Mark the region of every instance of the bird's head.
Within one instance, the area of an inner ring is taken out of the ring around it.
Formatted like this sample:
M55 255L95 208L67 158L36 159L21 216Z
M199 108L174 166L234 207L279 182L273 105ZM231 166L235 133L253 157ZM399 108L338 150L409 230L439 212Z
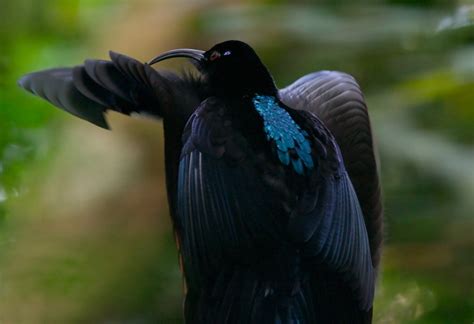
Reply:
M230 40L214 45L211 49L204 51L193 49L177 49L165 52L152 59L148 64L151 65L166 59L177 57L186 57L195 61L197 67L209 83L211 89L219 95L236 96L252 95L256 94L269 95L277 95L277 89L271 75L254 50L247 44L243 42L234 40Z

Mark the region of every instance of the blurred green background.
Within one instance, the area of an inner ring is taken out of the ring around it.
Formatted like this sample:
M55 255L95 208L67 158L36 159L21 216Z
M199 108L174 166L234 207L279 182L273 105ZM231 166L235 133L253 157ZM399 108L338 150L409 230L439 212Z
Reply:
M106 58L109 48L145 61L161 51L177 47L207 48L214 43L228 39L241 39L253 45L274 74L280 87L304 74L321 69L341 70L354 75L365 92L379 149L386 210L386 243L375 308L375 323L472 323L474 316L474 4L470 1L429 0L329 1L218 1L18 0L1 0L0 21L0 323L181 323L182 284L169 220L163 174L163 147L161 123L132 119L112 113L107 115L113 131L109 132L77 119L22 91L15 84L22 73L55 66L80 64L84 58ZM181 68L178 60L172 67Z

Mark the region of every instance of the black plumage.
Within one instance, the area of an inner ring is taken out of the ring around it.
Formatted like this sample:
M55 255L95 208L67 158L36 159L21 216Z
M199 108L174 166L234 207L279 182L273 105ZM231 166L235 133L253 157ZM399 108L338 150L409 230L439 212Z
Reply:
M277 89L270 74L253 50L247 44L237 41L228 41L216 45L208 51L175 50L162 54L146 65L124 55L111 52L111 61L87 60L82 66L41 71L27 75L18 82L22 87L75 115L102 127L107 127L103 114L108 108L126 114L141 113L163 118L165 133L165 153L168 195L186 283L185 320L191 323L371 323L375 280L382 242L382 212L379 183L369 120L363 97L355 80L345 73L324 71L310 74L281 90ZM156 71L149 66L164 59L182 56L192 58L201 74L197 77Z

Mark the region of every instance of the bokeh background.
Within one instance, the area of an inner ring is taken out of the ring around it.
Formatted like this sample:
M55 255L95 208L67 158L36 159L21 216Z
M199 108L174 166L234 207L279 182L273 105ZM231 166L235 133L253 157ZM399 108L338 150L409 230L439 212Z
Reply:
M365 92L379 149L386 210L386 244L375 306L375 323L473 323L474 314L474 2L461 0L297 1L248 1L0 0L0 323L181 323L182 284L170 224L164 186L162 125L158 122L132 119L113 113L107 115L113 131L109 132L77 119L22 91L15 84L22 73L55 66L80 64L84 58L106 58L109 48L145 61L161 51L177 47L207 48L214 43L228 39L241 39L253 45L282 87L310 71L329 69L345 71L355 76ZM168 67L181 69L185 63L175 59Z

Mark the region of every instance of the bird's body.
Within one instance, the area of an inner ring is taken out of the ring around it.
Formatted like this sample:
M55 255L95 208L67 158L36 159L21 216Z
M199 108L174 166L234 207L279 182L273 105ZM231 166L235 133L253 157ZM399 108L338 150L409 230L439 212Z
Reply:
M334 78L328 90L321 93L311 87L320 82L319 89L329 83L320 81L329 76L325 73L310 75L308 80L279 91L269 73L249 46L240 42L232 41L219 44L205 53L178 51L158 57L156 61L173 56L187 56L197 60L204 78L180 78L172 74L159 74L146 65L121 55L112 54L112 62L92 61L74 69L72 78L61 78L67 71L47 71L29 75L20 82L23 86L87 120L102 125L99 114L109 106L121 112L144 111L164 118L167 182L173 220L184 272L186 288L185 319L190 323L370 323L376 270L380 246L380 220L381 215L379 191L369 126L367 116L355 133L356 138L363 127L369 127L369 137L362 133L363 147L356 149L358 143L341 151L337 138L322 120L334 121L330 114L317 116L309 111L323 112L329 100L341 100L341 94L334 91ZM57 99L57 90L46 88L47 82L68 85L65 96L72 101ZM360 162L346 169L344 160L357 150L365 154ZM350 179L363 175L370 175L370 185L358 181L355 190ZM358 197L368 187L368 197L361 209ZM315 108L313 104L325 94L327 100ZM85 110L92 102L96 110L90 113ZM350 76L336 74L346 82ZM352 80L349 85L358 88Z
M292 116L302 124L297 124L277 98L273 98L272 110L283 110L274 114L288 117L286 146L277 141L265 132L265 118L257 119L257 108L253 100L246 99L229 104L218 98L212 97L205 100L191 117L185 127L178 179L177 216L177 230L180 238L188 289L186 316L202 323L256 323L277 323L279 319L283 323L314 323L326 316L327 309L316 309L313 304L313 276L324 267L319 266L314 254L332 254L343 241L327 242L331 247L323 252L316 250L325 248L313 231L332 230L337 237L337 230L352 232L363 237L361 244L368 244L364 227L345 228L341 226L331 228L331 224L312 224L314 220L324 222L325 213L332 215L342 200L354 195L341 161L341 157L333 138L318 119L304 112L292 111ZM367 245L365 264L361 265L369 278L374 277ZM369 310L372 296L364 296L363 307L361 314ZM299 147L290 137L292 125L294 135L307 145ZM304 148L309 154L303 163L296 152ZM343 263L333 260L340 256L337 251L329 263L335 269ZM340 299L351 291L347 289L332 291ZM342 195L331 195L328 190L341 191ZM370 282L364 282L369 290L374 289ZM340 212L340 217L354 217ZM363 219L353 219L360 225ZM360 315L356 312L351 318ZM355 237L351 243L358 242Z

